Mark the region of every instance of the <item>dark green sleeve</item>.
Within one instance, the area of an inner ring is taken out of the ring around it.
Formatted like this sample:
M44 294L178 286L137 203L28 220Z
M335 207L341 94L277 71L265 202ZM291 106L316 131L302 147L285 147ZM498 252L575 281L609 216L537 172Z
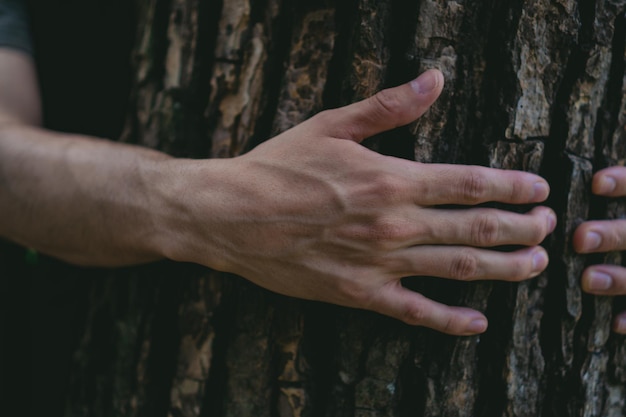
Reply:
M9 47L18 49L26 52L32 55L32 47L25 5L23 0L0 0L0 47Z

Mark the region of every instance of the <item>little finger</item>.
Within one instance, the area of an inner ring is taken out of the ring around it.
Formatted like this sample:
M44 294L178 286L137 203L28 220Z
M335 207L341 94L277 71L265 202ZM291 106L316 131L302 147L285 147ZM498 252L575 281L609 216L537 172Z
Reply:
M484 332L487 327L486 317L477 311L468 308L447 306L429 299L420 294L404 288L399 281L394 281L383 287L369 307L375 311L392 317L411 325L428 327L444 333L458 336L478 334Z

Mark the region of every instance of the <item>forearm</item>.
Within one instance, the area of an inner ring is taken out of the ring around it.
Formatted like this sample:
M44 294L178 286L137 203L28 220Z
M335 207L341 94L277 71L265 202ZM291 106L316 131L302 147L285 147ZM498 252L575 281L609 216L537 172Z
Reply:
M41 124L41 106L34 64L31 57L22 52L5 48L0 48L0 124L13 123L25 124L37 126Z
M162 257L162 241L166 236L162 220L165 209L153 183L167 173L158 172L157 163L171 159L164 154L143 148L74 135L61 134L27 126L10 125L0 128L0 235L27 246L70 262L87 265L115 266L151 261Z

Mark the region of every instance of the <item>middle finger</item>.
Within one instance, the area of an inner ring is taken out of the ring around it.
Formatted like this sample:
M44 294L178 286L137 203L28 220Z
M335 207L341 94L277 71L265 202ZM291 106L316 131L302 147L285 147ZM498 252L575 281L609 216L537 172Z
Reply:
M556 227L556 217L553 211L546 207L536 207L528 213L522 214L489 208L455 209L422 208L418 211L412 208L388 216L380 221L379 225L368 224L373 238L386 239L390 249L397 249L420 245L458 245L480 247L490 247L506 245L518 245L531 246L539 244Z

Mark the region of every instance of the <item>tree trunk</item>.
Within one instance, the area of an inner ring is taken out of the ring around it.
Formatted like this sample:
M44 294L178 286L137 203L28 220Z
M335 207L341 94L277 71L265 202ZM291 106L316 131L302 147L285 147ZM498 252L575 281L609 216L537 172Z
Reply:
M322 110L362 99L385 87L406 82L427 68L440 68L447 82L441 100L417 123L366 141L366 146L383 153L424 162L468 163L536 172L548 179L553 193L548 203L560 217L555 234L545 242L552 262L545 274L525 283L462 283L422 277L406 278L405 285L446 304L471 306L487 313L490 329L480 337L450 337L422 328L414 328L377 314L283 297L257 287L240 278L189 265L169 263L99 273L89 281L90 295L79 343L74 352L66 404L66 416L205 416L228 417L394 416L613 417L626 415L626 340L609 332L614 300L582 294L579 283L583 268L591 262L622 263L620 254L585 257L571 251L570 236L582 219L622 217L624 205L590 197L589 186L593 172L626 159L626 0L412 0L316 0L300 1L278 0L137 0L138 31L133 52L132 92L122 139L180 156L199 158L233 157ZM89 277L95 272L82 270L71 273Z

